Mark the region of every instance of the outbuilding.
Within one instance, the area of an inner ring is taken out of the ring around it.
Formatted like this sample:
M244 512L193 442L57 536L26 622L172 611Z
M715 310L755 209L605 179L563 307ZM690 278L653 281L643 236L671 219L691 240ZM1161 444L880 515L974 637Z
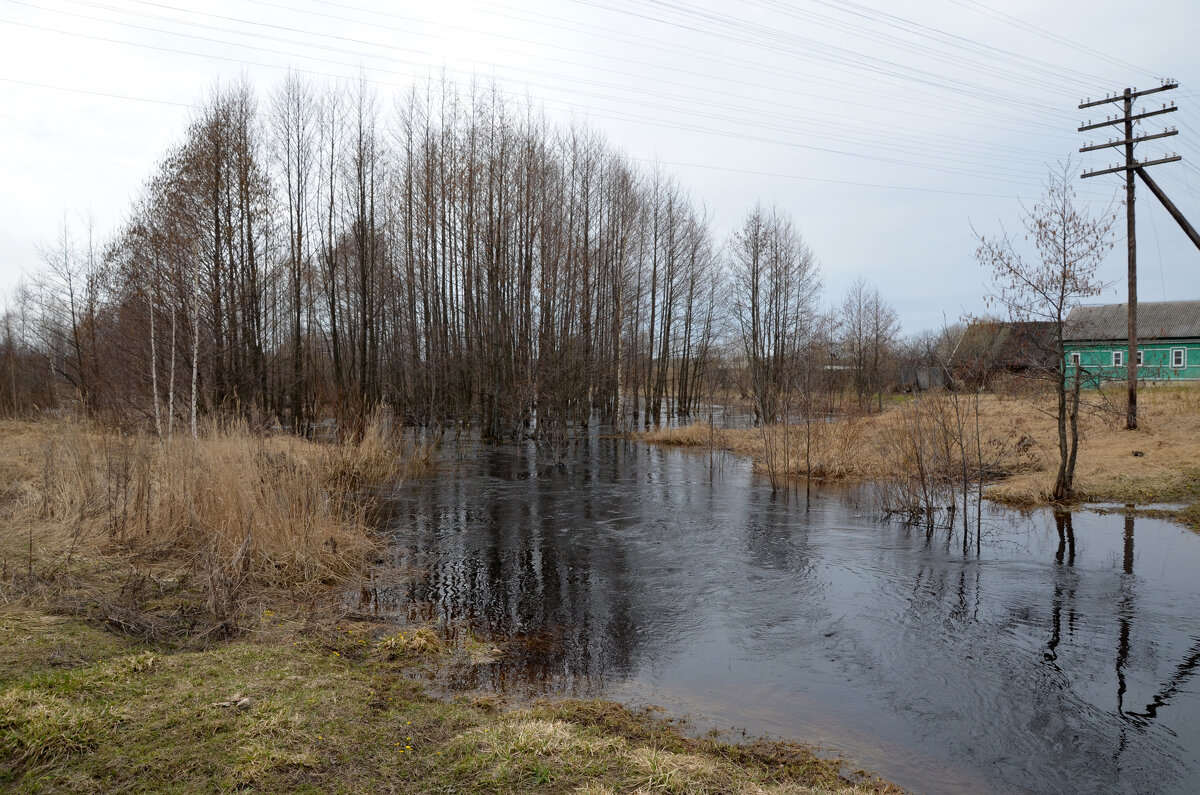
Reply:
M1185 301L1139 302L1137 308L1137 375L1141 381L1200 381L1200 300ZM1123 380L1127 379L1128 335L1127 303L1076 307L1070 313L1064 325L1064 347L1069 373L1077 367L1094 379Z

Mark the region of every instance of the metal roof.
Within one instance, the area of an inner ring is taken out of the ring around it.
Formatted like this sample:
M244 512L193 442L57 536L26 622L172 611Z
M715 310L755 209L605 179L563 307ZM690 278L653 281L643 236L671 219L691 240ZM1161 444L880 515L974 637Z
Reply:
M1159 339L1200 338L1200 300L1189 301L1139 302L1137 307L1138 321L1138 338L1148 340ZM1128 336L1127 303L1074 307L1064 323L1064 340L1071 341L1125 340Z

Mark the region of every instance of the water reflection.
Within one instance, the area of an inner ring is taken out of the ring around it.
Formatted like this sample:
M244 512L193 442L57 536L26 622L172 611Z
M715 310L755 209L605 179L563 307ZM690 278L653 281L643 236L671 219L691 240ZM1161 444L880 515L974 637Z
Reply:
M1067 613L1067 632L1073 637L1076 617L1074 601L1077 578L1073 571L1075 556L1075 540L1072 514L1063 512L1055 512L1053 517L1058 536L1058 546L1055 554L1054 589L1052 600L1052 627L1051 638L1047 645L1048 650L1044 656L1047 661L1053 663L1057 660L1056 650L1062 638L1063 611L1065 606Z
M985 511L982 543L966 544L963 535L876 523L868 509L869 495L849 488L814 492L812 499L773 493L744 464L595 437L579 442L558 464L540 461L533 447L479 449L437 478L409 484L397 498L394 556L425 573L412 584L384 585L370 595L377 609L421 609L450 626L470 624L499 638L504 658L461 672L469 686L601 694L673 704L714 724L830 742L850 757L920 791L1189 792L1199 788L1200 708L1192 677L1200 660L1200 620L1191 608L1199 593L1200 539L1170 524L1133 517Z

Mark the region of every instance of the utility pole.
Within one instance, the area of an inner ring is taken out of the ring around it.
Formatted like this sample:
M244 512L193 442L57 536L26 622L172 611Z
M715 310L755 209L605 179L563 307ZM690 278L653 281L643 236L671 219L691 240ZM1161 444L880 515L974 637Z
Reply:
M1155 160L1137 161L1134 157L1134 145L1141 142L1177 135L1177 130L1173 128L1157 134L1134 137L1133 128L1135 121L1172 112L1177 109L1174 102L1159 109L1134 114L1133 101L1144 96L1178 88L1178 82L1169 79L1159 87L1141 91L1127 88L1121 93L1093 101L1086 100L1077 107L1084 109L1108 103L1121 103L1123 113L1094 124L1090 122L1078 128L1080 132L1111 126L1121 125L1125 137L1100 144L1090 144L1080 149L1080 153L1113 147L1124 147L1126 164L1082 173L1081 178L1087 178L1118 172L1124 173L1126 188L1128 270L1128 345L1126 358L1127 380L1127 430L1136 430L1138 426L1137 411L1137 292L1136 269L1135 188L1135 172L1141 171L1144 179L1148 179L1143 172L1144 167L1182 160L1177 154Z

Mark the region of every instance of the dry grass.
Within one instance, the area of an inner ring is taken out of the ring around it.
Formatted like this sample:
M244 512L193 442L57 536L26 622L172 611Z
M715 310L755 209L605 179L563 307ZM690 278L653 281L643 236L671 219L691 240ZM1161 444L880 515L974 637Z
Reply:
M1080 415L1081 440L1076 473L1076 492L1081 499L1143 503L1158 501L1196 501L1200 491L1200 385L1146 387L1139 392L1140 429L1133 432L1124 430L1123 394L1091 392L1082 396L1089 405ZM791 425L784 445L778 441L784 434L778 429L711 430L703 424L642 434L646 441L693 446L710 445L751 457L762 471L776 470L789 476L834 479L879 479L898 467L889 445L905 423L904 402L899 402L882 414L814 424L810 452L811 468L804 465L805 426ZM1008 502L1034 504L1050 499L1058 454L1053 394L1029 391L1018 395L982 395L979 402L981 443L1000 480L987 491L991 498ZM939 400L934 396L923 396L920 400ZM774 462L767 454L773 448Z
M1160 501L1194 501L1200 488L1200 386L1151 387L1139 391L1139 430L1130 432L1124 429L1123 395L1115 396L1117 411L1096 408L1081 415L1081 439L1075 477L1076 495L1083 500L1146 503ZM1008 408L1035 443L1035 465L993 486L988 495L996 499L1019 503L1044 502L1050 498L1057 459L1055 420L1051 415L1016 402Z
M649 442L688 447L714 447L752 458L757 468L787 476L800 476L808 472L805 463L806 447L813 477L834 479L872 476L878 470L864 454L866 449L862 443L862 433L870 428L870 419L849 418L838 422L817 422L810 425L773 426L747 429L714 429L706 423L697 423L685 426L643 432L637 437Z
M239 424L210 425L198 440L182 437L161 441L150 435L121 435L69 420L0 423L0 474L6 487L0 495L0 518L7 529L0 537L5 582L12 584L17 575L48 586L85 560L101 561L127 579L136 572L142 579L155 572L176 582L187 576L204 591L207 611L223 622L228 622L246 590L265 587L302 591L341 582L357 574L376 552L371 523L372 489L399 481L429 465L429 448L402 445L379 421L368 425L357 441L323 445L290 436L256 436Z
M706 422L699 422L688 425L664 428L649 431L639 434L639 438L649 442L678 446L691 447L708 447L715 439L716 446L731 449L730 434L734 432L714 428Z

